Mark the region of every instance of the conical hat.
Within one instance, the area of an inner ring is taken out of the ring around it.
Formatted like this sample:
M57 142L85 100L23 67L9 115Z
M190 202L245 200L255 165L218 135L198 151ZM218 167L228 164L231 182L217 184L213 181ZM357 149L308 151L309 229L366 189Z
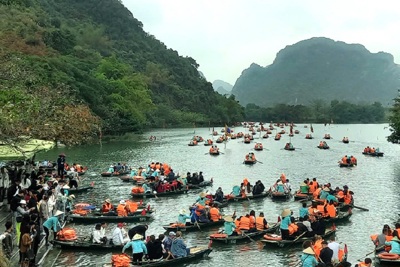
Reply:
M202 198L203 198L207 196L208 195L204 192L202 192L198 195Z
M281 214L282 217L286 217L290 215L291 215L291 210L289 209L284 209Z
M224 216L223 219L227 222L233 222L233 218L230 216Z
M304 248L303 253L308 254L315 255L315 253L311 247L309 247L305 249Z
M133 240L139 240L143 238L143 236L139 234L135 234L132 239Z

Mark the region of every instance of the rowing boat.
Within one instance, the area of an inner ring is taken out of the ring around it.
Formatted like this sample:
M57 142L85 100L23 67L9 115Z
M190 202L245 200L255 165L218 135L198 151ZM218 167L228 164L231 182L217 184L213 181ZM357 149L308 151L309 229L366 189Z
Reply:
M222 219L220 220L215 222L211 221L207 223L198 222L194 223L186 223L186 225L182 225L175 223L170 223L170 225L164 225L163 228L167 231L175 231L173 232L180 231L187 231L185 232L191 231L195 231L200 230L200 231L205 228L222 225L225 221Z
M256 163L258 161L256 160L246 159L248 160L244 160L244 164L248 165L252 165Z
M68 189L70 195L71 194L75 194L79 193L86 192L93 189L95 187L91 186L86 186L84 187L72 188Z
M67 216L67 220L76 223L90 224L100 222L144 222L148 221L153 220L153 216L151 215L139 215L119 216L113 215L115 216L99 215L90 215L90 214L83 216L75 214L72 214Z
M302 193L299 191L297 191L294 195L294 199L295 201L307 199L307 200L311 200L313 197L312 193Z
M384 252L384 253L377 254L375 255L375 259L380 265L385 266L389 265L394 266L400 266L400 255L397 254Z
M96 244L89 241L83 240L67 241L57 240L57 239L53 241L53 245L56 247L63 249L76 250L76 251L89 250L103 251L116 252L120 252L123 248L119 245L105 244Z
M331 148L328 146L317 146L317 148L321 149L325 149L324 150Z
M287 200L291 198L291 194L287 192L272 192L271 194L271 198L274 200Z
M166 197L180 194L184 194L188 192L188 190L186 189L181 189L183 190L165 191L167 192L155 193L131 193L131 196L134 198L153 198L157 196L158 197Z
M352 213L352 209L350 208L349 207L348 211L344 212L338 212L337 216L333 218L324 218L323 220L328 223L334 223L341 222L347 220L351 217Z
M348 163L350 164L346 163L339 163L339 167L349 167L347 168L352 167L358 166L356 165L358 164Z
M383 157L384 153L382 152L376 152L372 153L368 152L362 152L362 154L374 157Z
M296 236L291 237L294 239L282 240L282 236L268 233L264 235L262 240L260 241L262 242L269 245L275 245L279 247L285 247L286 245L297 244L301 244L305 241L311 241L313 237L301 237L297 239ZM335 233L337 231L334 229L326 229L324 235L321 235L322 238L326 238Z
M213 234L209 236L209 239L215 242L226 244L235 244L241 242L248 241L252 239L260 237L268 233L271 233L276 231L279 225L280 224L274 224L269 228L261 231L249 232L244 232L243 234L234 236L229 236L221 234Z
M131 173L128 171L123 171L119 172L113 172L115 173L105 172L101 173L102 178L103 177L107 177L116 176L125 175Z
M212 179L209 181L204 181L199 184L190 184L186 185L188 186L188 189L198 189L204 187L211 186L213 185L213 181Z
M248 200L262 198L268 197L270 194L270 192L262 192L264 193L253 195L254 194L248 195L247 195L244 197L241 196L224 198L225 199L228 201L232 201L236 202Z

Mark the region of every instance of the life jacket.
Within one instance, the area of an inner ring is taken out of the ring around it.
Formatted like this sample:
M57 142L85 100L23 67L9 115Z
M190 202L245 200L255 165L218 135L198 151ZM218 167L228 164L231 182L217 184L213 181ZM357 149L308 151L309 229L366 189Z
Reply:
M242 230L249 230L250 228L250 218L246 217L247 216L242 216L241 220L240 218L239 228Z
M132 213L136 211L137 211L138 207L138 203L133 201L127 201L126 204L126 208L128 212Z
M315 254L319 257L322 247L322 241L324 240L320 239L322 240L317 240L313 246Z
M347 157L343 157L342 159L342 163L348 164L347 163Z
M76 209L72 210L72 213L75 214L82 216L84 216L88 214L89 212L89 210L81 209Z
M343 199L344 198L344 194L342 190L341 190L337 192L336 197L339 199Z
M339 249L338 253L338 257L339 261L342 261L343 259L344 254L345 256L344 251L343 249Z
M104 203L102 206L102 212L106 213L112 210L113 209L113 205L110 203Z
M241 234L240 227L240 220L236 219L234 223L235 223L236 229L235 227L235 232L237 232L237 234Z
M133 187L131 191L134 195L135 194L144 193L144 189L141 187Z
M128 215L127 212L126 207L125 209L125 205L121 204L120 203L117 207L117 215L119 216L123 216L123 217Z
M324 216L325 214L325 206L323 205L317 205L317 208L320 213Z
M367 264L364 262L361 262L357 263L358 267L366 267L370 265L368 264Z
M250 216L250 229L256 228L256 220L254 216Z
M352 199L352 198L349 192L346 192L348 193L344 195L344 203L346 204L350 204Z
M205 206L202 205L197 203L196 205L197 207L195 211L196 215L199 216L201 215L203 210L204 210Z
M320 187L316 189L313 193L313 197L314 199L318 199L321 189L322 190Z
M289 235L292 235L298 231L298 227L295 223L291 223L288 228L289 230Z
M209 212L211 221L215 222L218 221L220 221L218 220L222 217L221 216L218 209L214 207L212 208L211 208Z
M326 207L327 211L327 214L330 216L328 217L335 218L337 214L335 206L333 205L328 204Z
M265 229L264 220L266 218L262 217L257 217L256 220L256 228L259 232L260 231Z
M58 240L67 241L72 241L77 240L77 238L76 231L74 229L70 228L62 228L57 234L57 236Z
M131 259L127 254L115 254L117 255L112 255L112 266L115 267L130 267Z

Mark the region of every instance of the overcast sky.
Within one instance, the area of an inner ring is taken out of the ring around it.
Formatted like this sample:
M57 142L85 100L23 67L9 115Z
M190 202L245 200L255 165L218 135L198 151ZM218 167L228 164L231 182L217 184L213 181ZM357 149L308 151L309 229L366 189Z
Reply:
M233 85L243 70L249 67L253 62L263 66L271 64L278 52L286 46L311 37L326 37L348 43L361 43L371 52L385 51L394 55L396 64L400 62L400 0L387 1L365 0L361 1L341 0L330 1L320 0L207 0L122 0L125 6L132 12L133 16L143 23L145 31L153 35L168 47L177 51L180 55L193 57L200 66L199 68L210 82L219 79L229 82Z

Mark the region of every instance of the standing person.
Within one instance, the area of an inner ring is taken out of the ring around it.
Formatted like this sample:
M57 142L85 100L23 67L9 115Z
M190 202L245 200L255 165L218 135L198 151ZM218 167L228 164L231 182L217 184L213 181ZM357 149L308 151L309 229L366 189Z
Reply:
M36 224L32 223L30 225L30 232L26 233L22 236L20 246L19 245L21 256L21 266L23 267L27 266L25 262L29 262L30 261L28 253L29 248L30 249L33 242L33 239L36 233L34 232L35 225Z
M4 254L7 259L10 260L12 255L13 249L13 239L12 234L13 230L12 223L11 221L7 221L5 225L6 230L4 233L4 238L2 241L2 246Z
M19 244L20 237L21 231L21 224L23 220L24 215L29 215L30 211L31 211L36 208L33 207L30 209L27 208L26 205L27 204L25 200L21 199L23 200L20 200L20 204L17 208L15 212L16 224L16 230L17 240L17 244Z
M19 180L15 180L15 181L7 190L7 202L10 206L11 211L15 211L16 207L17 207L19 202L23 197L21 197L17 200L19 201L14 201L14 198L19 195L20 196L21 196L20 192L22 191L21 188L20 183L22 182ZM14 210L13 207L13 201L14 203Z
M7 198L6 191L7 193L7 188L11 187L10 186L10 182L7 168L4 166L0 168L0 208L1 206L2 208L4 199ZM8 190L10 190L9 188ZM10 203L9 201L8 203Z
M145 240L146 238L146 232L148 228L148 225L137 225L129 230L128 233L129 239L131 240L135 234L139 234L144 237Z
M307 247L307 248L303 250L303 252L301 256L301 261L302 265L300 266L305 267L314 267L318 265L318 263L315 257L315 253L311 247Z
M334 235L330 237L330 241L328 245L328 246L333 252L332 261L335 262L339 262L339 250L340 246L338 242L336 242L335 237Z
M284 209L281 214L282 220L280 226L280 228L282 239L290 239L289 232L289 226L291 222L290 218L291 216L291 210L289 209Z
M60 223L59 220L59 216L63 214L64 214L64 212L57 210L53 216L46 220L43 224L43 228L46 234L45 241L46 239L46 241L45 245L48 246L49 244L48 240L51 228L52 229L54 234L53 239L56 239L57 233L62 228Z
M144 237L138 234L135 234L131 241L129 242L123 247L122 252L123 253L127 248L132 247L133 257L132 263L135 265L141 265L143 256L147 254L147 248L143 240L141 239Z
M322 249L321 249L319 257L322 263L324 263L326 267L333 267L332 262L333 251L328 246L328 242L326 241L322 241L321 246L322 244Z
M190 249L188 248L187 247L182 238L182 232L177 230L176 235L172 242L171 248L171 252L175 259L176 258L187 257L190 253Z
M64 178L64 165L66 161L65 156L65 154L63 153L61 154L60 154L57 160L57 175L62 178Z
M44 195L42 200L39 203L39 217L41 221L41 222L45 222L49 217L48 199L48 196L46 195Z

